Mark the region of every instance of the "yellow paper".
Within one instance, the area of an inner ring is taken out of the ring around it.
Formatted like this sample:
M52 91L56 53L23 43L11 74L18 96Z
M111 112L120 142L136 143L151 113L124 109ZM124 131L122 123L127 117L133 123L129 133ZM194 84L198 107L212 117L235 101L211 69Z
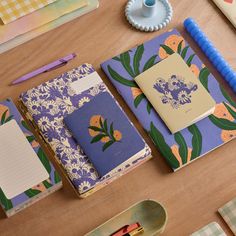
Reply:
M44 7L51 3L55 2L57 0L1 0L0 3L0 17L4 24L6 24L13 21L34 11Z

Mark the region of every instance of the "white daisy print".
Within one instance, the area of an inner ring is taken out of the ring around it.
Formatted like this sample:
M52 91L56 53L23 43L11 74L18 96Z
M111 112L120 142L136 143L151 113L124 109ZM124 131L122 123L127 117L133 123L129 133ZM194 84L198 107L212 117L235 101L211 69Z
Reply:
M180 103L190 103L191 102L190 97L190 96L187 92L183 90L184 91L180 91L178 95L178 99Z
M50 122L48 118L49 117L43 117L39 119L38 124L40 128L44 131L47 131L50 127Z
M78 106L81 107L82 107L85 103L90 101L89 97L82 97L84 98L80 99Z
M79 186L79 192L84 192L89 189L91 185L88 181L86 181L82 182Z

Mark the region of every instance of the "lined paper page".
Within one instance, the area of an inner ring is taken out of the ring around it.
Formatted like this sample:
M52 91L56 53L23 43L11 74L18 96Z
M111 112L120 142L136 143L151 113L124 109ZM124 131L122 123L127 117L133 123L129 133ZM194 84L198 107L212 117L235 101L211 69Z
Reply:
M2 190L8 199L11 199L29 189L45 180L49 178L49 175L31 146L20 128L15 120L10 121L0 127L0 186Z

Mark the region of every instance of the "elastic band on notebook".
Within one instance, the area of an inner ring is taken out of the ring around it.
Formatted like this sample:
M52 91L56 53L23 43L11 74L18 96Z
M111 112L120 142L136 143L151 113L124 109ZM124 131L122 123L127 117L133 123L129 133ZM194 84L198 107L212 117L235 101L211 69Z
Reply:
M197 24L192 18L187 18L184 22L184 26L185 28L204 53L212 63L217 70L222 76L229 84L235 93L236 91L236 73L227 62L219 52L209 40L207 37Z

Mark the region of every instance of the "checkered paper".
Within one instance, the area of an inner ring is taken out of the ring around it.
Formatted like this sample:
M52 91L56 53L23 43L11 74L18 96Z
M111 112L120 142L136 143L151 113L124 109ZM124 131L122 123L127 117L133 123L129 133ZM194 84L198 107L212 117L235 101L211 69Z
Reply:
M213 222L209 224L197 231L190 235L191 236L227 236L222 229L218 223L214 222Z
M24 16L46 6L51 3L55 2L57 0L0 0L0 17L4 24L10 23L11 22L19 18L20 17Z
M235 236L236 234L236 198L234 198L234 199L225 204L224 206L218 209L218 211L230 228L234 234Z

